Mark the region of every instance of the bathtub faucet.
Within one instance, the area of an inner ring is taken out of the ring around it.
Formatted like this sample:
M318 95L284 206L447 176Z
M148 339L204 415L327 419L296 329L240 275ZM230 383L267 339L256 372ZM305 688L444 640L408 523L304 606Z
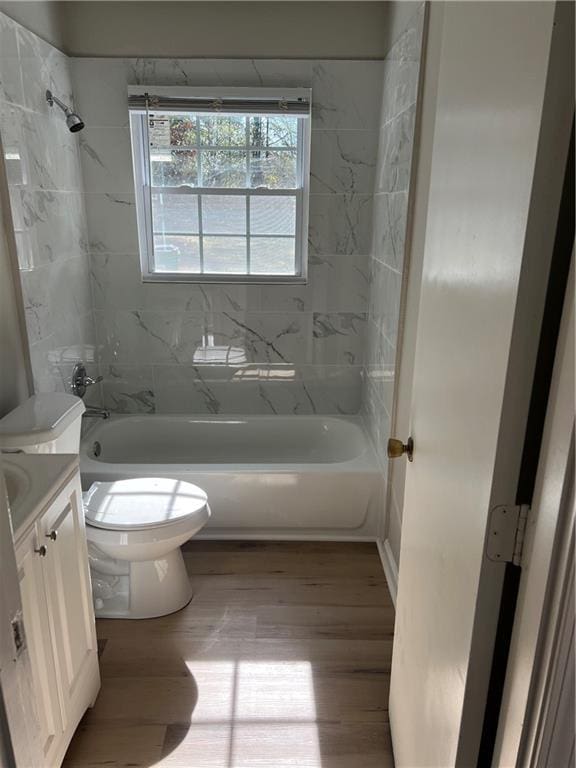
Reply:
M88 417L107 419L110 418L110 411L102 408L96 407L87 406L83 416Z

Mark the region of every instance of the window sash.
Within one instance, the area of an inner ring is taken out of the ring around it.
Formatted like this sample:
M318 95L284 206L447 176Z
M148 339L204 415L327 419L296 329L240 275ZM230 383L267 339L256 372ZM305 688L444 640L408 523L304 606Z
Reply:
M188 185L173 187L159 187L151 185L151 151L164 149L149 146L147 116L145 112L131 110L130 116L136 196L142 277L144 282L178 282L197 283L201 282L228 283L305 283L307 279L307 221L308 179L310 132L309 118L298 118L298 125L297 147L251 147L248 142L248 120L247 125L246 145L235 146L230 149L248 153L261 150L280 151L297 151L296 187L275 189L259 187L199 187ZM199 237L200 263L202 271L204 266L202 219L200 208L202 196L219 195L249 197L286 196L296 198L296 225L294 235L252 235L250 231L250 203L246 200L246 234L221 236L243 237L246 241L247 257L246 273L238 274L197 272L182 272L174 273L157 271L154 253L154 236L159 234L170 235L180 233L155 232L152 211L152 194L197 195L199 228L199 233L181 233ZM295 239L295 274L280 275L274 274L250 275L250 237L274 237ZM194 144L187 149L199 150L199 163L202 150L210 151L211 147ZM177 146L165 148L167 152L187 148ZM250 173L250 154L249 153L247 179ZM226 148L217 146L212 149L222 150Z

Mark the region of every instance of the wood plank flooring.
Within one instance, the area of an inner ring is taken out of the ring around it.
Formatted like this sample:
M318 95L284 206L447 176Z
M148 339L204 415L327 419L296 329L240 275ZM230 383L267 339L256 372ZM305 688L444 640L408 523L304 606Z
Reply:
M375 544L278 542L244 543L191 541L186 547L185 557L195 595L184 610L164 618L141 621L99 620L97 626L101 656L102 688L94 708L87 713L70 746L64 764L65 768L107 768L159 766L165 768L384 768L392 767L387 708L394 614Z

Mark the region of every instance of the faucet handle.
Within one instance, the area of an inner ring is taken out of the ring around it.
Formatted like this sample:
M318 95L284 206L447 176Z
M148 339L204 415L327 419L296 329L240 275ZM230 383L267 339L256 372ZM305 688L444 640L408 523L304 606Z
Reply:
M71 389L73 394L81 398L83 398L86 392L87 387L99 383L104 379L101 375L94 378L87 375L85 364L82 362L78 362L74 367L72 375Z

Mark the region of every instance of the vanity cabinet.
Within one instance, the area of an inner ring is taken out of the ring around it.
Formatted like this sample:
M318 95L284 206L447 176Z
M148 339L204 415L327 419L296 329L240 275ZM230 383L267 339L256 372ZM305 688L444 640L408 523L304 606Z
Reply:
M35 707L46 768L53 768L60 765L72 736L86 709L93 704L100 686L97 649L79 471L77 469L63 484L46 507L15 535L16 555L20 581L24 628L31 662Z

